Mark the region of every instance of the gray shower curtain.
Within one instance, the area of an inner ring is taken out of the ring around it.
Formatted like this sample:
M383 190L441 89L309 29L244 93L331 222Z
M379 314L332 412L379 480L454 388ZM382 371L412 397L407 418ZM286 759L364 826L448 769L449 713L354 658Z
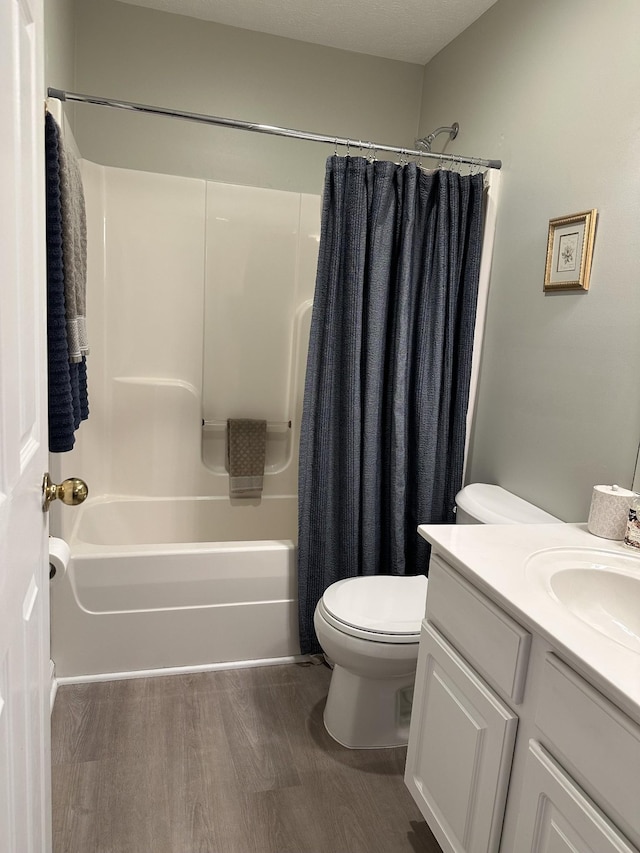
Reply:
M443 170L428 174L413 165L399 166L389 162L334 156L327 160L318 268L308 356L300 448L298 578L301 653L320 652L313 626L313 612L326 587L337 580L360 575L428 573L429 547L415 531L419 523L453 522L454 497L461 484L483 221L483 176L465 176Z

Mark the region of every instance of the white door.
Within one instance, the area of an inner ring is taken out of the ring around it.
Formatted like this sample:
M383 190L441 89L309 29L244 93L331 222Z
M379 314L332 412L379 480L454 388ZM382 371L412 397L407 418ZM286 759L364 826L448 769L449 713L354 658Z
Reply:
M0 853L43 853L51 850L50 807L49 686L49 610L47 520L42 511L41 484L47 461L46 424L45 278L43 145L44 99L42 29L42 0L1 0L0 5Z
M567 775L539 743L530 740L519 810L516 843L516 849L521 853L613 853L637 853L634 847L618 831Z
M405 782L444 853L498 853L518 719L430 623L424 622L421 634L405 773Z

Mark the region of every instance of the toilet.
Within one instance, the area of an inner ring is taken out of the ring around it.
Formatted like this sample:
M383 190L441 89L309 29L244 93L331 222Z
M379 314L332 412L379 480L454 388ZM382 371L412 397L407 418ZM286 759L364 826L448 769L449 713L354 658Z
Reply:
M314 625L319 642L327 658L334 663L324 714L324 724L327 731L339 744L352 749L368 749L403 746L407 744L421 624L425 613L428 580L425 576L390 576L378 575L344 579L329 586L318 603L314 615ZM472 484L463 488L456 497L456 523L496 524L560 523L560 520L498 486L486 484Z

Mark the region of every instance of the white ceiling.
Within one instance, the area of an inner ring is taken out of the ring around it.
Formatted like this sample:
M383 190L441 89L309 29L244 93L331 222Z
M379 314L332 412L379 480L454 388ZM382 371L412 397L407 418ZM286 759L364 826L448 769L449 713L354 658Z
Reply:
M121 0L131 4L313 43L412 63L425 64L437 53L493 5L497 0L320 0L208 0Z

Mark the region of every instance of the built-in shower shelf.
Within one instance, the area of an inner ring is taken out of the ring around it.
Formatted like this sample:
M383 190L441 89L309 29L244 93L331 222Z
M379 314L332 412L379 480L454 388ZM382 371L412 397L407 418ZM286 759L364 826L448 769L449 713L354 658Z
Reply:
M265 456L265 474L271 475L284 471L291 460L293 449L293 437L292 420L287 421L267 421ZM227 465L227 419L211 420L202 419L202 461L206 468L215 474L228 476Z

